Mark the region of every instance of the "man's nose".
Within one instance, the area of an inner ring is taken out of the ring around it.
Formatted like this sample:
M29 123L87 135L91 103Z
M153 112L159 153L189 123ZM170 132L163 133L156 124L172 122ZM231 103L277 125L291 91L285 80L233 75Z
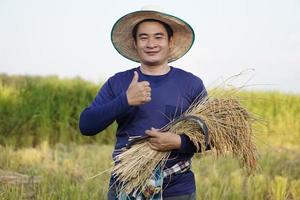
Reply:
M155 48L157 44L156 43L155 39L153 38L149 38L147 42L147 47L150 48Z

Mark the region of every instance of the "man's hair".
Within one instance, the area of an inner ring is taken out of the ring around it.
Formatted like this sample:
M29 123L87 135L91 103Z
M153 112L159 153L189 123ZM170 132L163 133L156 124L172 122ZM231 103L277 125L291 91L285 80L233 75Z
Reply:
M132 36L136 42L137 33L139 25L144 22L156 22L160 23L164 27L166 31L168 36L168 40L170 40L170 39L173 35L173 31L171 27L166 23L156 19L145 19L136 24L132 30Z

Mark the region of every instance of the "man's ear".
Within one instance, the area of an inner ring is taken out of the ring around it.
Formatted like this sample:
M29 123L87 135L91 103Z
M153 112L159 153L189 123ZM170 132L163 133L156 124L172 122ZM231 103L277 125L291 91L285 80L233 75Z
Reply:
M174 45L173 41L173 37L170 37L169 42L169 49L172 49Z
M133 43L135 50L137 48L136 41L134 38Z

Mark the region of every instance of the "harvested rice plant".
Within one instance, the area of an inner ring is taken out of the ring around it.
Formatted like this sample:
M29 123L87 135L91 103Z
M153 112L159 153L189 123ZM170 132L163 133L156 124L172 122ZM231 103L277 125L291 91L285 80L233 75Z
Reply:
M115 124L96 136L90 137L81 136L77 127L80 111L91 102L100 86L78 79L60 79L54 76L50 77L10 76L1 73L0 78L0 199L101 199L106 199L108 180L113 169L111 154L113 149ZM241 91L238 94L241 105L253 114L258 123L253 123L253 139L256 146L257 156L257 166L255 172L249 175L247 169L241 167L241 161L233 154L220 152L220 157L209 151L195 155L192 164L197 183L197 199L275 199L300 199L300 95L275 92ZM216 103L215 100L208 103ZM221 101L225 104L229 102Z

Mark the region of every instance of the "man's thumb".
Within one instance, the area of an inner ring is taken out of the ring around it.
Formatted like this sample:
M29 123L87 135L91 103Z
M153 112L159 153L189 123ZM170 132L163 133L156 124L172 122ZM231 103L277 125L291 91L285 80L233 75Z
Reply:
M138 77L139 79L138 73L135 71L134 70L134 75L132 80L131 83L137 83L138 81Z
M151 137L156 137L158 133L154 132L156 131L152 129L153 130L147 130L146 129L145 134Z

